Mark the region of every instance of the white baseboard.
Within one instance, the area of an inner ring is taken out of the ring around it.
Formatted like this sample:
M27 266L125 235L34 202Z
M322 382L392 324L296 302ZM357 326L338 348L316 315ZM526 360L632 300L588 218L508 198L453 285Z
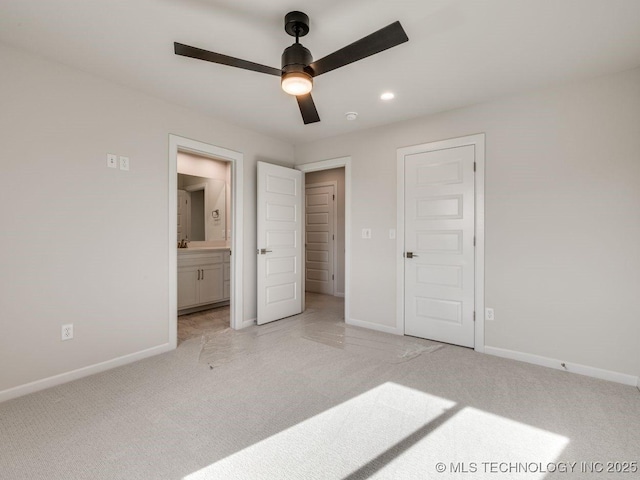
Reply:
M640 382L640 378L635 376L584 365L576 364L542 356L499 348L495 347L485 346L485 353L496 356L525 362L569 372L601 379L632 386L637 386ZM561 366L563 362L565 367Z
M168 343L123 356L110 360L60 374L32 382L5 390L0 391L0 402L12 399L62 384L124 365L172 350L171 345Z
M240 329L243 329L251 326L256 325L257 319L255 318L251 319L247 319L243 320L242 325L241 323Z
M395 327L388 326L375 323L351 318L346 320L347 324L360 327L387 333L399 335L403 335L403 332L401 332Z
M335 292L334 295L336 297L344 298L345 297L345 293L343 292Z

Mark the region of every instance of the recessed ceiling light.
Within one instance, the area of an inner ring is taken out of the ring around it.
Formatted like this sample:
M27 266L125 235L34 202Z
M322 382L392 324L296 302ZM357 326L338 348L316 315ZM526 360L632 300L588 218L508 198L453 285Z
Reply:
M357 119L358 113L356 112L347 112L345 115L346 119L350 121L354 121Z
M395 97L394 93L390 92L384 92L380 97L381 99L386 101L391 100Z

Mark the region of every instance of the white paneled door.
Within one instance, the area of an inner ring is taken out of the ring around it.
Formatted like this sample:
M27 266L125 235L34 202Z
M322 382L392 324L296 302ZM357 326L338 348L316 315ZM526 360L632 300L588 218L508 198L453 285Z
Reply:
M257 321L259 325L297 314L302 312L302 213L303 177L300 171L258 161L257 170L257 258Z
M305 287L306 291L330 295L334 295L334 247L335 237L334 226L335 190L333 184L313 187L306 187L305 196L305 227L306 231L305 266Z
M474 218L474 173L475 147L471 145L405 155L405 334L468 347L474 347L474 265L475 261L474 244L475 225Z

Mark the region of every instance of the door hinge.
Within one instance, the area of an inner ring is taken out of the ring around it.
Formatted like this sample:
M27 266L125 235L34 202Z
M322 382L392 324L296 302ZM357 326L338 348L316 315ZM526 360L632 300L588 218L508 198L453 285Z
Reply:
M332 238L334 240L335 240L335 236L333 233Z
M476 313L474 310L473 315L473 320L475 323L476 319Z
M332 273L332 280L334 280L334 275Z
M474 162L473 169L474 172L476 172L477 165L476 162Z
M476 238L474 235L473 241L473 245L475 248L476 244Z
M334 202L335 200L335 195L332 195Z

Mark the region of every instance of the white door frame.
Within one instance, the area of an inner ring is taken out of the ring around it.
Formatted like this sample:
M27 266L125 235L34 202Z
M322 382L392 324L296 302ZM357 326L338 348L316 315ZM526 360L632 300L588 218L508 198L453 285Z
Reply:
M307 188L321 187L326 186L332 186L334 190L335 199L333 202L333 223L332 227L334 236L333 241L333 258L332 271L334 276L333 280L332 295L336 297L336 286L335 278L337 263L337 242L336 238L338 229L337 225L337 221L338 214L337 209L338 181L326 181L310 184L304 184L305 202L305 240L304 238L305 254L306 254L306 193ZM304 259L305 269L305 279L306 277L306 255Z
M346 324L351 324L350 311L350 284L351 256L351 156L337 158L313 162L295 166L294 168L304 173L344 167L345 171L345 281L344 304L345 307L344 316ZM306 250L303 243L303 258L306 258ZM303 310L305 305L303 300Z
M239 329L245 326L243 320L243 184L243 154L221 147L175 135L169 134L169 154L168 187L169 196L168 213L169 238L168 242L169 292L169 342L172 349L177 347L177 220L177 155L179 150L217 159L231 163L231 210L232 226L231 259L230 326L234 329Z
M475 160L476 164L475 181L475 235L476 239L475 258L475 282L474 305L475 317L474 350L483 353L485 348L484 337L484 201L485 194L484 187L485 160L485 133L473 135L406 147L397 149L397 242L396 246L397 264L397 308L396 331L404 335L404 250L405 240L404 236L405 218L405 183L404 179L405 169L405 156L417 153L447 149L470 145L475 146Z

